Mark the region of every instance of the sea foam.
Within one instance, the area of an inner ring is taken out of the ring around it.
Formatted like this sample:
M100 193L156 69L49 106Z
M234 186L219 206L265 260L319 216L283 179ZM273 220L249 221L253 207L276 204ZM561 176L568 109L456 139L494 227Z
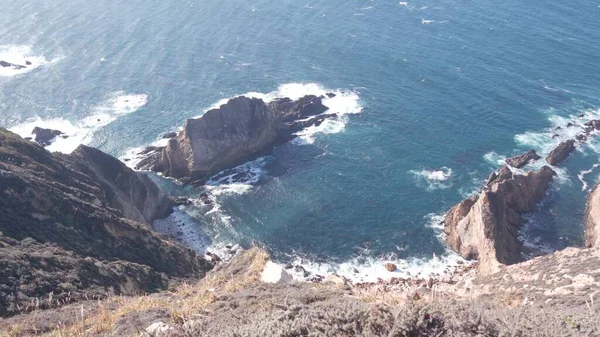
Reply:
M414 175L418 186L425 186L427 190L431 191L439 189L446 189L452 186L451 178L453 173L451 169L447 167L442 167L438 169L411 170L407 172Z
M73 121L62 118L43 119L37 116L8 129L24 137L33 137L32 130L36 127L55 129L65 133L66 139L60 136L55 138L51 144L46 147L49 151L66 153L70 153L80 145L85 145L90 143L93 139L94 134L103 127L113 122L122 116L133 112L148 103L148 97L144 94L128 94L121 91L110 94L104 102L91 110L87 116L82 119L77 121Z
M25 66L25 68L19 69L11 67L0 67L0 77L10 77L26 73L46 64L55 62L59 60L58 58L51 60L47 60L44 56L33 55L31 46L21 45L0 45L0 61L8 62L13 64ZM26 65L28 61L30 64Z

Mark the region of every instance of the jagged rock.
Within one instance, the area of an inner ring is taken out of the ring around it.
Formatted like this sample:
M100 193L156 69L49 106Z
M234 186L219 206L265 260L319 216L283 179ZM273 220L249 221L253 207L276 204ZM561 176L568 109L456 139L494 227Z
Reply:
M555 149L554 148L546 158L546 161L551 165L555 166L559 164L567 158L575 149L575 141L573 140L562 141Z
M171 132L164 134L162 137L163 139L167 139L174 138L177 136L177 132Z
M0 66L5 67L11 67L18 70L26 68L26 66L15 64L5 61L0 60ZM30 62L29 65L31 64Z
M585 226L585 246L589 248L596 247L600 247L600 184L595 186L588 196L587 201L585 212L584 222Z
M584 134L577 134L579 135L575 135L577 136L575 137L578 142L582 143L586 141L587 140L587 136Z
M526 165L533 161L540 159L540 157L536 152L535 150L530 150L520 155L516 156L515 156L506 160L506 163L511 166L517 168L521 168Z
M567 123L566 127L571 127L575 126L575 124L571 122L570 122L568 123Z
M163 197L149 178L128 168L116 159L92 148L81 147L69 155L48 152L40 146L27 141L8 131L0 128L0 172L11 172L0 176L0 316L10 315L26 310L32 299L45 296L52 292L56 300L76 301L85 298L102 298L111 294L129 295L156 291L168 287L169 277L201 277L211 266L192 251L149 229L149 221L169 207L161 208ZM16 288L22 293L17 297L13 296Z
M395 264L391 263L385 263L384 266L385 267L387 271L392 272L397 270L397 266Z
M509 179L513 177L513 173L507 165L503 165L503 166L498 169L498 170L491 173L486 182L487 187L488 186L495 182L503 181Z
M337 117L333 114L322 115L328 108L322 104L322 97L309 95L294 101L287 98L277 99L267 105L260 99L241 96L233 98L219 108L208 111L200 118L187 120L182 131L175 138L170 138L166 147L156 149L146 150L145 158L135 168L161 172L166 176L173 177L189 183L201 183L216 173L236 166L272 151L274 147L282 144L294 138L296 132L308 127L321 124L325 119Z
M261 275L261 281L267 283L289 283L293 281L292 276L287 272L279 265L271 261L268 261L265 266L263 271Z
M183 197L168 197L168 198L172 203L173 205L182 206L188 206L193 204L193 202L187 198Z
M529 172L525 175L513 175L506 179L495 179L479 196L464 200L449 211L444 219L444 231L447 236L446 241L451 248L465 258L470 259L479 259L479 271L484 274L494 272L502 264L512 264L521 261L521 244L517 237L518 231L524 222L520 214L532 211L536 203L545 195L547 188L555 173L550 167L546 166L536 172Z
M45 147L46 146L50 145L51 142L55 137L63 134L61 131L37 127L35 127L32 132L33 135L35 135L35 141L39 144Z
M287 122L304 118L321 114L325 112L328 108L322 104L322 98L312 95L307 95L295 101L288 98L283 98L275 100L269 104L269 108L274 112L278 120L283 122Z
M332 98L336 97L336 94L332 93L326 93L326 95L328 98Z
M590 127L594 130L600 130L600 120L593 120L586 122L584 125L588 127Z

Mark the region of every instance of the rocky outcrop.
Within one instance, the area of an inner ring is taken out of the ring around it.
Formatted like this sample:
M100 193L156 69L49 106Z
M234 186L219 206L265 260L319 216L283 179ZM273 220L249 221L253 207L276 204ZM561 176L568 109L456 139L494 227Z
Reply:
M517 168L521 168L526 165L533 161L540 159L540 157L536 152L535 150L530 150L520 155L516 156L506 159L506 163L511 166Z
M518 238L518 232L524 222L520 214L533 211L535 204L545 195L547 188L555 173L552 169L546 166L536 172L528 172L524 175L515 175L505 168L500 169L494 177L490 177L489 182L481 193L473 198L464 200L449 211L444 220L444 230L447 236L446 241L451 248L466 259L479 259L479 271L484 274L495 272L501 264L509 265L521 261L521 253L522 245Z
M594 247L600 247L600 191L599 184L591 191L588 197L585 212L584 222L585 226L585 246L589 248Z
M559 164L565 160L575 149L575 141L571 139L566 141L561 142L556 148L552 150L546 158L546 160L550 165L555 166Z
M31 133L35 136L34 140L39 144L45 147L46 146L50 145L51 142L58 136L63 135L63 132L56 130L37 127L35 127Z
M32 304L42 298L52 297L47 306L87 298L117 294L136 294L165 289L171 277L201 277L212 266L191 251L150 230L148 223L166 210L165 199L148 178L127 168L116 159L92 148L80 147L71 155L50 153L37 144L29 142L10 132L0 128L0 317L35 308Z
M18 70L26 68L28 66L24 65L14 64L6 61L0 60L0 66L3 67L8 68L12 68ZM27 61L26 65L31 65L31 62Z
M320 124L327 118L336 118L333 114L323 115L328 108L322 104L322 97L308 95L295 101L285 98L279 99L267 104L260 99L241 96L232 99L217 109L210 110L200 118L187 120L182 131L175 137L170 139L166 147L149 149L145 151L146 158L139 163L136 168L161 172L166 176L177 178L187 182L200 182L221 171L236 166L272 151L274 147L282 144L295 137L294 133L307 127Z

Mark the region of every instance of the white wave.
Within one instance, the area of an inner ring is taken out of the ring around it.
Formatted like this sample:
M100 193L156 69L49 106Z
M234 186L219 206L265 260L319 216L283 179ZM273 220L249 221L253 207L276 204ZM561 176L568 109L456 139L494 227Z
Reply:
M428 190L446 189L452 186L452 184L450 180L452 176L452 169L445 167L439 169L423 170L411 170L407 172L414 175L418 185L425 182Z
M32 50L31 46L19 45L0 45L0 61L4 61L16 65L24 66L24 68L19 69L12 67L4 67L0 66L0 77L10 77L28 72L46 64L58 61L58 58L49 61L45 57L41 56L32 55Z
M433 20L422 19L422 22L421 23L425 25L426 24L431 24L436 22L437 21Z
M406 278L410 277L427 278L435 274L441 275L462 265L471 263L447 249L443 256L438 257L433 252L431 258L418 258L400 259L392 255L379 257L361 256L339 263L319 262L300 256L293 256L290 262L293 266L300 266L311 274L305 278L303 271L289 270L296 280L309 280L317 275L324 276L331 274L337 274L345 277L355 283L360 282L376 282L380 279L387 280L394 278ZM432 213L425 216L425 226L434 229L438 238L443 241L443 227L441 223L445 215ZM388 272L384 265L388 262L397 265L397 270L393 272Z
M400 7L401 6L408 7L409 3L407 2L399 2Z
M491 164L495 167L499 166L504 165L507 158L506 156L500 155L493 151L488 153L487 153L483 156L485 161L486 161Z
M587 110L579 112L567 116L558 114L555 110L551 110L548 119L551 126L539 132L527 132L515 135L515 139L516 143L526 148L531 148L535 150L542 156L546 156L562 141L570 139L575 139L575 136L583 132L582 127L587 121L595 119L600 119L600 109L596 110ZM573 126L568 126L570 122Z
M594 170L595 169L600 166L600 164L594 164L591 168L587 170L583 170L577 175L579 179L582 183L582 191L586 191L589 187L586 181L584 180L585 176L593 172Z
M66 153L70 153L82 144L84 145L88 144L92 141L94 133L103 127L117 120L120 116L132 113L147 103L147 95L143 94L126 94L123 92L116 92L111 94L103 104L92 109L88 116L78 121L72 121L60 118L43 119L37 116L8 129L24 137L35 137L31 134L35 126L40 127L54 129L63 132L65 137L60 136L55 138L51 144L46 147L49 151Z
M206 189L215 197L233 194L244 194L251 190L252 186L257 183L266 172L265 167L271 157L262 157L227 170L221 172L215 175L208 180L205 185Z

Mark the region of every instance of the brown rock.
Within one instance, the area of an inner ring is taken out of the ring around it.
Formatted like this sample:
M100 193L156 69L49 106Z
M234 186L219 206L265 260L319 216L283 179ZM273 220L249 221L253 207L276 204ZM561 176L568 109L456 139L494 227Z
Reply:
M396 271L397 270L397 266L395 264L391 263L385 263L385 265L384 265L387 271L392 272Z
M567 158L575 149L575 141L573 140L562 141L546 158L546 161L551 165L555 166L559 164Z
M547 188L555 173L552 169L546 166L536 172L529 172L525 175L516 175L504 180L495 179L478 197L464 200L449 211L444 219L444 230L447 236L446 241L451 248L465 258L470 259L480 259L480 272L487 273L495 271L500 264L511 264L521 261L521 243L517 238L518 232L524 221L518 214L531 212L536 204L545 194Z
M507 159L506 162L507 164L516 168L521 168L531 162L540 159L540 157L536 152L535 150L530 150L520 155Z
M585 212L584 222L585 226L585 246L589 248L596 247L600 247L600 184L595 186L588 196Z

